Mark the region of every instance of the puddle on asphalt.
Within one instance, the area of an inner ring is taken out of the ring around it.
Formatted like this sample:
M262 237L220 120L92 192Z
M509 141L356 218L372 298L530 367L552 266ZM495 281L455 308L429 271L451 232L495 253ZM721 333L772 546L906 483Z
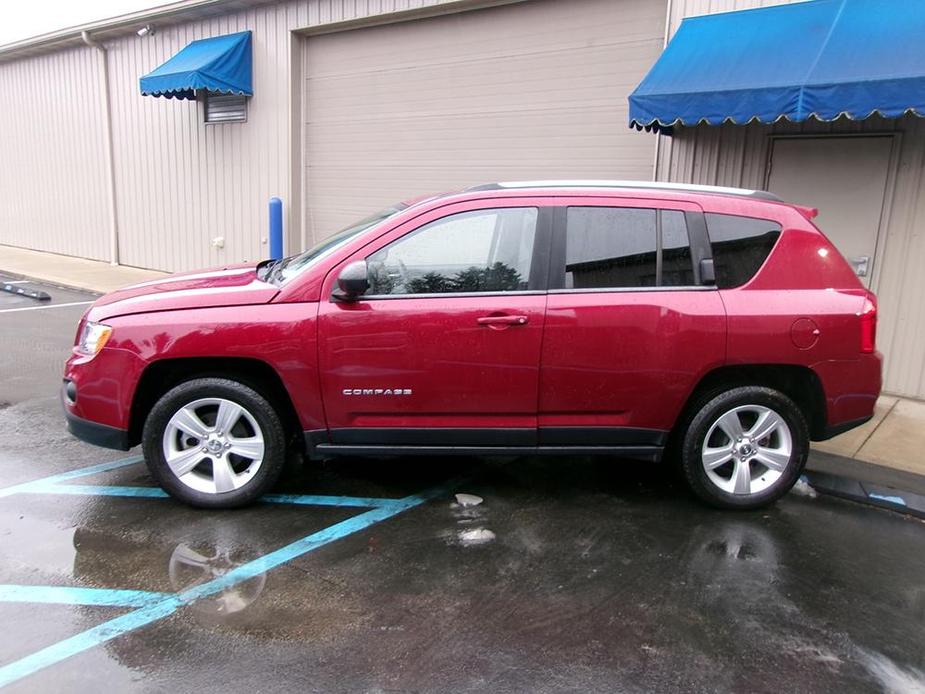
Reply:
M461 531L457 535L460 543L464 546L479 545L493 541L496 537L494 532L486 528L474 528Z
M202 542L194 544L181 542L174 549L168 562L168 574L173 591L179 592L221 577L241 566L258 558L262 553L252 548L229 544ZM260 596L266 586L267 576L264 571L250 579L225 588L215 595L192 603L192 609L202 616L219 619L244 610Z
M496 539L496 534L490 529L483 525L486 520L486 510L483 504L484 499L477 495L466 493L457 493L455 496L456 502L449 504L458 526L463 526L456 530L455 534L450 534L448 538L449 543L467 547L482 545L490 543Z

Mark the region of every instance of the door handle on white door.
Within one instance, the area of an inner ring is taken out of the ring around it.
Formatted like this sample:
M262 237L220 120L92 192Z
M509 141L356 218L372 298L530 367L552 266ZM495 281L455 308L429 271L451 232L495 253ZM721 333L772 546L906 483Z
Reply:
M870 256L865 256L852 257L849 262L853 265L857 276L862 277L866 277L868 274L870 260Z

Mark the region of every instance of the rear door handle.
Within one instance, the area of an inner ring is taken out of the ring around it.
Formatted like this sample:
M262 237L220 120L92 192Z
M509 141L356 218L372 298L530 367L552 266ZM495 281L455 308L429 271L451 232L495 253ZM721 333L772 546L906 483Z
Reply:
M480 325L488 326L525 325L528 321L528 316L524 315L493 315L489 316L479 317L476 322Z

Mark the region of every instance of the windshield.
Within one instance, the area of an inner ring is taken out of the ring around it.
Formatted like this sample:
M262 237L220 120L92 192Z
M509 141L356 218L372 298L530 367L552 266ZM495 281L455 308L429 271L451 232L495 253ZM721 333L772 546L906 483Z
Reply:
M265 272L264 280L278 284L284 284L339 248L364 231L385 220L403 210L408 206L403 203L399 203L374 214L346 228L323 240L311 248L299 254L285 258L279 261L270 261L258 268L258 272Z

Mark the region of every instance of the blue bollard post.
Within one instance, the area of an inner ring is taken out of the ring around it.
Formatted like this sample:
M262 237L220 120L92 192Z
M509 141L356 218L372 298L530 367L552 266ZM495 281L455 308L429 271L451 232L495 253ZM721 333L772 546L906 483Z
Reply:
M269 204L269 237L270 259L281 259L283 256L283 205L281 200L276 197L271 197Z

